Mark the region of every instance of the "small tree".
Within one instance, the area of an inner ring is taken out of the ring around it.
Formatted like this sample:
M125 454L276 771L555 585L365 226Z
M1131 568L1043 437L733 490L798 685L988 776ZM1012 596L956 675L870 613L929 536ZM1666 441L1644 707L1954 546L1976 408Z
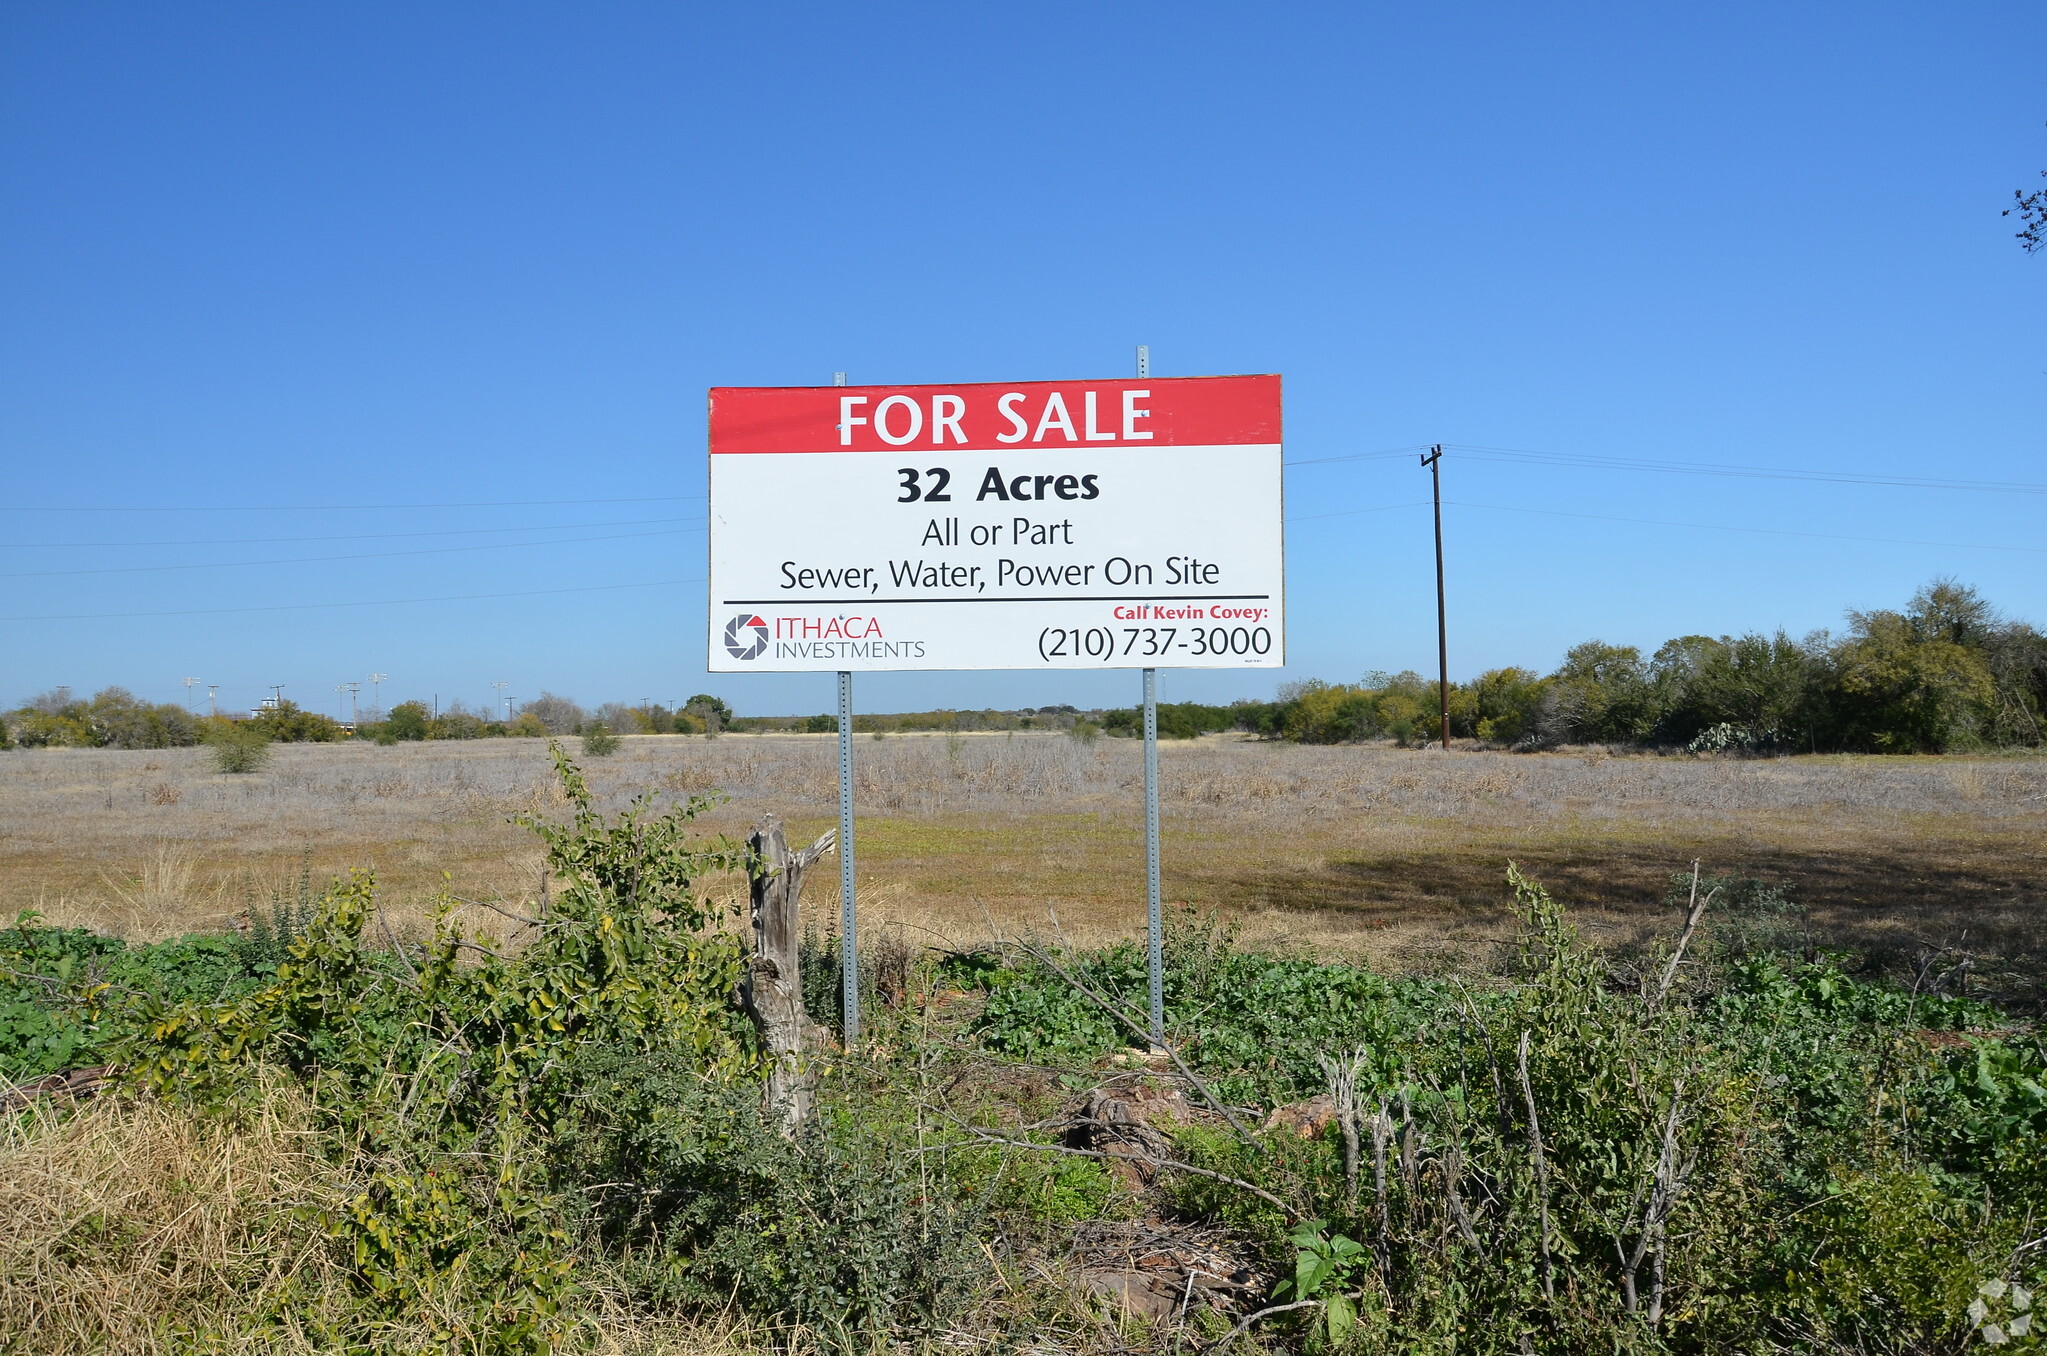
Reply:
M1593 639L1568 650L1563 665L1549 678L1543 732L1557 742L1637 743L1644 739L1653 727L1655 714L1647 669L1637 647L1609 645Z
M1482 741L1512 745L1535 733L1547 688L1544 680L1530 669L1508 667L1482 672L1469 687L1475 718L1474 734ZM1456 712L1453 708L1453 730L1457 723Z
M279 699L275 705L264 707L252 717L250 723L261 729L267 739L285 742L331 742L340 740L344 733L339 723L321 714L305 710L289 699Z
M603 721L595 721L585 725L582 735L582 747L585 754L592 757L607 757L616 752L621 742L618 736L612 733Z
M684 711L700 720L708 732L715 733L731 727L734 719L732 710L721 698L708 694L699 694L690 698L684 705Z
M563 735L577 732L585 718L585 712L576 702L544 689L540 696L520 706L520 714L533 716L550 735Z
M432 718L426 705L415 700L402 703L391 709L384 724L386 732L395 740L410 741L423 741L429 737L429 727Z
M247 774L260 770L269 761L271 741L267 732L253 721L240 722L216 718L209 723L205 741L211 746L216 769L225 774Z

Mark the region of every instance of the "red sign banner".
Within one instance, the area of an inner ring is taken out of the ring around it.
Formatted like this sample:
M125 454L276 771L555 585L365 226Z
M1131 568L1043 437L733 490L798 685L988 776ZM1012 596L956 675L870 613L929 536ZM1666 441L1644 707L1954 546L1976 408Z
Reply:
M1011 451L1278 444L1281 440L1281 379L1277 374L1215 377L946 385L771 388L713 388L709 394L709 445L712 455L962 450Z

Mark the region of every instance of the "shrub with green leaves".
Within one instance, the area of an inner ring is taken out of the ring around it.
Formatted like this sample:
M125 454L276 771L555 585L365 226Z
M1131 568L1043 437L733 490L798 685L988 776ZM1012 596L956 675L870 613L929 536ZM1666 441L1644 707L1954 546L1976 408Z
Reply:
M549 1350L573 1292L571 1222L583 1213L577 1173L550 1153L552 1139L574 1117L580 1093L570 1077L580 1053L596 1047L681 1059L710 1084L750 1075L757 1063L730 999L740 953L694 885L703 873L744 867L744 853L729 843L694 844L687 825L708 803L698 798L662 811L645 797L614 818L598 814L580 773L556 747L553 755L572 816L564 823L525 820L542 839L554 888L545 915L522 923L516 952L464 926L456 900L444 900L432 942L414 952L373 948L365 935L376 906L375 879L363 871L335 883L285 948L286 959L258 982L201 994L101 984L83 996L85 1015L135 1082L179 1101L227 1108L259 1086L262 1067L287 1069L336 1117L361 1191L328 1211L324 1227L352 1250L367 1314L414 1312L459 1280L488 1311L488 1351Z
M211 750L216 770L229 774L246 774L258 771L269 762L271 738L266 729L253 723L218 720L209 723L205 739Z
M618 751L621 741L604 722L598 721L585 724L581 736L583 753L592 757L607 757Z
M400 944L377 919L376 881L365 873L273 898L262 932L131 946L23 916L0 936L0 1069L10 1080L106 1060L168 1104L231 1122L287 1081L313 1106L327 1189L306 1212L347 1275L318 1318L335 1348L373 1349L398 1326L432 1324L443 1349L498 1353L572 1350L597 1302L640 1316L745 1313L791 1350L864 1350L977 1340L1073 1302L1034 1288L1088 1237L1189 1228L1258 1252L1274 1287L1254 1341L1308 1353L1939 1351L2032 1344L2032 1296L2047 1279L2047 1052L2036 1030L1982 1000L1885 984L1850 957L1807 949L1783 889L1756 881L1701 881L1719 906L1679 966L1669 941L1625 959L1589 947L1540 884L1509 871L1520 927L1496 969L1431 979L1385 975L1353 962L1247 947L1219 916L1175 909L1166 935L1168 1037L1191 1079L1138 1055L1148 980L1141 950L1014 947L916 958L894 1004L873 1006L861 1050L816 1049L819 1113L791 1140L762 1106L763 1058L732 1000L743 956L706 877L760 869L738 845L693 834L702 799L600 812L581 770L552 747L568 817L534 820L552 886L544 904L443 898L430 940ZM1073 1112L1077 1095L1166 1082L1182 1093L1120 1164ZM801 946L813 1014L836 1013L836 941L811 932ZM1211 1339L1233 1318L1194 1317Z

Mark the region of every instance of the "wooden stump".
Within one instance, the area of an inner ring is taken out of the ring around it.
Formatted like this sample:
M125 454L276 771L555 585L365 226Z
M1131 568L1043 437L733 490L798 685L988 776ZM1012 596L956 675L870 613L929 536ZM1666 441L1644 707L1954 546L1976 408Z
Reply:
M799 896L805 869L835 846L837 830L829 830L808 848L791 852L778 816L770 814L760 819L748 841L755 863L750 887L754 948L736 996L743 1011L754 1024L770 1062L764 1103L786 1137L793 1137L811 1115L815 1080L805 1058L815 1046L814 1026L803 1004L799 954Z

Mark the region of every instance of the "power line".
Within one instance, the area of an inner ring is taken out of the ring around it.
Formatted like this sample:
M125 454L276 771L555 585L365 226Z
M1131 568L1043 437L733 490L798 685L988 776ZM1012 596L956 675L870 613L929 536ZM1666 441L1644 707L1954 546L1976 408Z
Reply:
M0 578L40 578L194 570L377 559L606 541L686 534L704 530L699 526L637 533L613 534L576 538L554 538L531 542L493 543L384 552L375 552L249 561L208 562L119 567L98 567L86 569L0 573Z
M1290 467L1367 460L1404 458L1408 456L1427 451L1431 445L1418 444L1398 448L1369 452L1290 460L1284 462L1283 466Z
M1908 545L1960 549L1976 549L2047 554L2047 548L2033 548L1986 543L1944 542L1803 531L1651 519L1478 503L1467 501L1444 501L1457 506L1488 510L1636 524L1867 543Z
M706 495L640 496L619 498L511 501L486 501L397 504L328 505L176 505L111 506L0 505L0 512L97 513L190 512L334 512L485 508L705 501Z
M701 578L635 582L631 583L469 595L279 605L170 611L157 610L114 614L62 614L0 617L0 622L25 622L127 619L334 609L365 606L385 606L506 599L694 584L707 582Z
M2014 546L1980 542L1966 543L1880 537L1654 519L1480 503L1468 501L1445 500L1448 505L1498 511L1635 524L1855 542L2047 554L2047 548ZM1431 501L1424 500L1307 515L1290 515L1286 521L1292 523L1429 506Z
M492 528L448 529L395 533L387 533L218 539L188 539L141 541L0 542L1 549L124 548L327 542L333 541L380 540L536 531L577 530L591 528L656 525L700 521L695 519L662 518L642 520L623 520L562 524L539 524Z
M2047 484L1860 474L1819 470L1560 453L1482 445L1447 443L1441 445L1474 460L1568 468L1619 470L1720 477L1775 479L1824 483L1862 484L1885 487L2003 493L2047 494ZM1397 459L1428 448L1421 446L1286 461L1286 467Z
M1614 457L1459 444L1445 444L1469 458L1499 462L1593 469L1608 469L1705 476L1857 484L1902 488L2004 493L2047 494L2047 484L1877 475L1701 462L1662 461L1643 458Z
M1307 515L1291 515L1287 517L1286 522L1300 522L1345 516L1391 511L1406 508L1431 506L1433 500L1421 500L1397 504L1374 506Z

